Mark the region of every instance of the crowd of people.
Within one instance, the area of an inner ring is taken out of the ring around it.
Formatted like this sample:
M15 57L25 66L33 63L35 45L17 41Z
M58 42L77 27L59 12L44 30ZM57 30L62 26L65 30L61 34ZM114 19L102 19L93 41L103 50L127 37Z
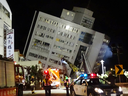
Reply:
M45 95L47 96L51 96L51 85L52 81L50 80L50 76L48 75L46 75L43 80L42 86L45 91ZM62 86L64 86L66 88L66 92L67 96L69 96L69 88L72 89L72 86L70 86L74 84L73 80L71 83L71 78L65 74L63 81L63 84L62 81L60 82ZM112 72L109 72L109 74L107 78L106 77L107 82L108 80L111 85L115 85L115 81L116 77L112 75ZM34 92L35 88L35 81L34 76L31 76L30 84L32 93L32 94L36 93ZM88 85L86 81L82 84ZM72 94L71 91L70 93Z

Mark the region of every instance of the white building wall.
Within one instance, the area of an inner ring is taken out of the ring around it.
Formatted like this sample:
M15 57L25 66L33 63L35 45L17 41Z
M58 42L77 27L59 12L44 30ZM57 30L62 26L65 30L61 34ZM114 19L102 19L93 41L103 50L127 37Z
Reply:
M26 66L33 66L38 65L38 66L42 65L38 63L40 62L37 60L33 61L35 60L32 61L18 61L17 64L21 64L20 65L25 67ZM40 68L41 68L42 67L40 67Z
M83 15L82 13L78 13L76 12L73 22L77 24L81 24Z
M73 11L80 13L83 13L88 15L91 16L93 15L93 11L89 10L85 8L77 7L73 7Z
M60 17L65 20L71 21L72 22L73 21L75 16L75 12L70 11L65 9L63 9Z
M14 54L14 62L15 60L17 65L18 64L25 67L27 66L31 66L29 67L37 65L39 68L42 68L42 66L39 61L39 60L26 61L22 61L20 56L20 52L19 51L15 51ZM22 56L22 58L23 58L23 57Z
M0 2L10 13L10 20L12 20L12 13L10 8L6 0L0 0Z
M79 34L80 28L81 26L76 24L59 18L46 14L42 12L40 12L37 19L31 40L29 46L26 56L27 59L31 60L35 60L38 59L31 56L29 56L29 52L35 53L39 55L43 56L47 58L47 60L41 60L42 63L48 65L44 67L47 68L48 66L49 65L53 67L59 68L62 69L62 66L58 64L60 63L55 64L48 61L51 59L53 59L59 61L61 60L61 57L65 56L69 57L68 60L71 60L72 56L74 52L73 51L75 49L75 45L78 40L79 36L80 32ZM44 52L41 50L36 50L32 48L34 38L39 39L37 40L46 41L44 42L50 43L49 51L48 53ZM46 26L48 28L54 29L55 31L54 33L46 31L44 31L41 29L37 28L38 24L41 26ZM55 21L59 24L56 26L55 26L51 24L50 24L50 21L46 21L49 22L49 23L44 22L42 22L44 21L39 19L41 18L45 18L49 20ZM55 44L57 46L59 46L72 51L72 52L71 53L67 52L66 51L68 50L63 51L58 48L55 48ZM44 38L42 38L38 36L35 35L36 31L44 33L45 35ZM66 29L68 25L73 28L75 28L74 31L74 32L72 32ZM74 44L73 45L72 47L67 44L65 44L65 42L70 42ZM49 39L45 37L47 35L54 37L53 39ZM64 34L68 34L68 35L73 37L71 37L72 39L65 37ZM58 40L63 40L64 42L64 43L63 43ZM52 54L52 52L59 53L57 54ZM78 31L76 34L75 31L76 30ZM75 39L72 38L74 37ZM62 31L62 35L61 33Z
M15 51L14 54L14 61L18 64L17 62L19 62L19 55L20 55L19 51Z
M89 47L91 47L88 54L88 59L90 66L91 64L91 69L93 69L95 63L98 55L101 47L103 43L104 38L104 34L97 32L96 32L94 37L92 45Z
M86 14L76 12L75 15L73 22L81 25L87 28L93 29L92 28L95 20L96 19Z
M3 29L3 22L0 18L0 55L2 55L3 57L4 53L4 42Z
M11 29L12 27L12 14L8 4L6 1L7 0L0 0L0 53L3 57L4 55L4 42L5 44L4 37L4 25L6 25L7 29ZM5 14L5 10L3 9L3 5L10 14L10 17L9 17Z
M88 28L92 29L95 19L95 18L89 16L85 14L84 13L80 24L81 25Z

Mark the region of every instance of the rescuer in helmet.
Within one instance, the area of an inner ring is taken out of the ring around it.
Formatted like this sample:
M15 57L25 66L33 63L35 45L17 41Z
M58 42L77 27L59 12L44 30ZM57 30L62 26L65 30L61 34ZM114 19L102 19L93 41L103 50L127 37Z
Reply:
M50 80L50 76L48 75L47 74L43 80L43 86L45 90L45 96L51 96L51 85L52 81Z
M35 83L34 76L31 76L30 84L32 93L32 94L36 93L34 92L35 88Z

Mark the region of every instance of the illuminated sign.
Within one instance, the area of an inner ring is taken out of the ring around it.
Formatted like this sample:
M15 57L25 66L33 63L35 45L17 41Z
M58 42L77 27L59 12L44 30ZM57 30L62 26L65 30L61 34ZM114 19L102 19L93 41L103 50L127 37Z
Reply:
M6 40L6 57L9 58L14 59L14 29L11 29L7 31Z

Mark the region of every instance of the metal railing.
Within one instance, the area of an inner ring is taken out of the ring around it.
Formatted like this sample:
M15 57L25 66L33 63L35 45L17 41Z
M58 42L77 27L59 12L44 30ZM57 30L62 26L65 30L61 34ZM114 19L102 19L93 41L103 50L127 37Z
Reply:
M83 56L83 62L86 62L84 63L86 67L88 73L91 73L92 72L90 63L87 58L87 55L86 57L83 51L81 51L81 53Z

